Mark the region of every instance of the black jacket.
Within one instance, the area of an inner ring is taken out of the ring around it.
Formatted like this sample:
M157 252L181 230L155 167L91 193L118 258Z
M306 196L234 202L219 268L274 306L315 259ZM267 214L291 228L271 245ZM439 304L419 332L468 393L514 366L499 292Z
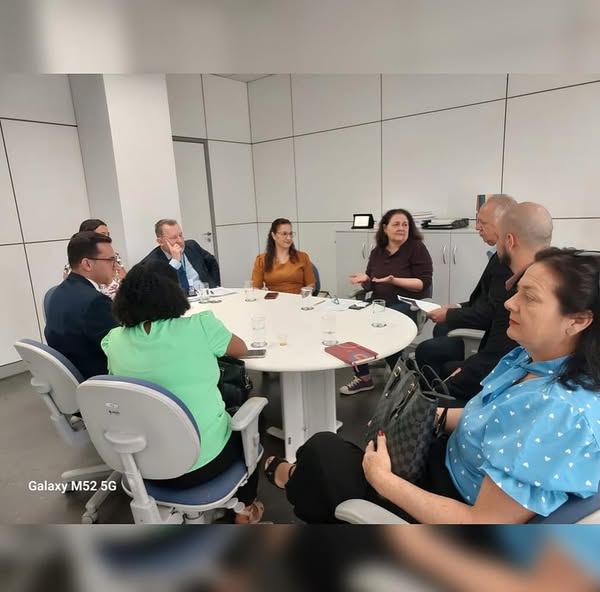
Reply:
M99 343L109 331L118 324L111 313L112 303L110 298L101 293L84 277L73 271L55 290L48 303L46 324L44 332L48 345L59 351L77 367L85 379L95 375L107 373L107 361Z
M184 255L198 273L200 280L211 288L216 287L221 285L220 272L219 265L215 257L209 252L204 249L194 240L186 240L185 243ZM143 262L160 260L169 262L169 258L160 247L156 247L142 260Z

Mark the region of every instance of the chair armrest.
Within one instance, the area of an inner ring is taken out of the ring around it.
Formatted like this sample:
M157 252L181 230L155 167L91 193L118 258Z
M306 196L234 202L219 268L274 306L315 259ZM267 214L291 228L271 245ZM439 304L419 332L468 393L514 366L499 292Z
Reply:
M239 431L241 435L244 453L244 458L248 471L248 475L252 474L256 468L259 459L262 454L262 450L260 450L260 439L258 429L259 414L269 401L263 397L250 397L239 409L235 414L231 420L231 426L233 431Z
M447 335L449 337L459 337L465 339L480 340L483 338L484 332L483 330L470 329L464 328L460 328L449 331Z
M335 515L337 519L352 524L408 524L405 520L383 508L369 501L358 499L351 499L343 502L338 505L335 510Z

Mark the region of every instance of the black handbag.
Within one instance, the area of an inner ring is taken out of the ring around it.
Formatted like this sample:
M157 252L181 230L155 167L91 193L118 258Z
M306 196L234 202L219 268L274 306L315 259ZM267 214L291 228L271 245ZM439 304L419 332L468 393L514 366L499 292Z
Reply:
M377 442L377 434L380 429L385 433L388 451L390 455L393 473L415 484L420 482L425 471L428 455L433 439L442 436L447 414L447 407L436 420L437 407L444 406L443 400L453 400L442 381L431 370L432 376L427 378L417 367L415 361L399 359L384 389L367 429L365 440Z
M253 383L246 371L245 362L236 358L227 355L218 358L218 362L220 374L218 385L227 410L231 413L236 411L247 399L253 388Z

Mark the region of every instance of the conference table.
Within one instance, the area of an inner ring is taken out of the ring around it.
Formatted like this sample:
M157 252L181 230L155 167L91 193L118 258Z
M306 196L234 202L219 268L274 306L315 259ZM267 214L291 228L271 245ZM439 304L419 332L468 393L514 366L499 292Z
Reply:
M285 444L285 457L290 463L295 461L297 449L312 435L321 431L337 431L340 425L336 417L336 401L335 370L347 366L344 362L324 351L322 326L322 317L326 314L335 316L337 342L353 341L378 353L378 358L383 358L403 349L412 342L417 334L416 324L407 316L388 307L381 315L386 326L377 328L372 326L372 306L359 310L347 310L348 302L342 300L338 306L330 299L311 297L307 299L314 308L310 310L300 310L303 303L300 295L280 293L276 299L264 300L265 291L256 291L256 301L246 302L243 290L215 298L219 301L205 303L193 302L187 315L210 309L234 333L244 340L250 349L253 335L251 318L263 314L266 319L266 356L262 358L249 358L245 360L247 369L280 373L282 401L282 434ZM271 433L277 434L276 430L270 428Z

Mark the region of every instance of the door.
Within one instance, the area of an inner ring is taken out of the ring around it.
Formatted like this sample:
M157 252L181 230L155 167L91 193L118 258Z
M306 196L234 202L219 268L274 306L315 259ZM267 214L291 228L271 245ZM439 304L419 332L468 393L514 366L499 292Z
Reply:
M458 303L466 301L477 283L488 261L486 253L489 247L483 242L477 233L461 233L451 232L451 241L450 264L451 269L450 278L450 297L448 303Z
M352 285L349 280L349 276L354 273L363 273L365 272L370 252L369 233L365 231L339 231L335 233L336 239L336 286L337 290L336 295L341 298L344 297L349 297L362 288L358 285Z
M181 223L186 239L194 239L205 249L213 254L217 255L213 209L208 179L205 154L206 146L203 142L185 141L174 140L173 144L181 214Z

